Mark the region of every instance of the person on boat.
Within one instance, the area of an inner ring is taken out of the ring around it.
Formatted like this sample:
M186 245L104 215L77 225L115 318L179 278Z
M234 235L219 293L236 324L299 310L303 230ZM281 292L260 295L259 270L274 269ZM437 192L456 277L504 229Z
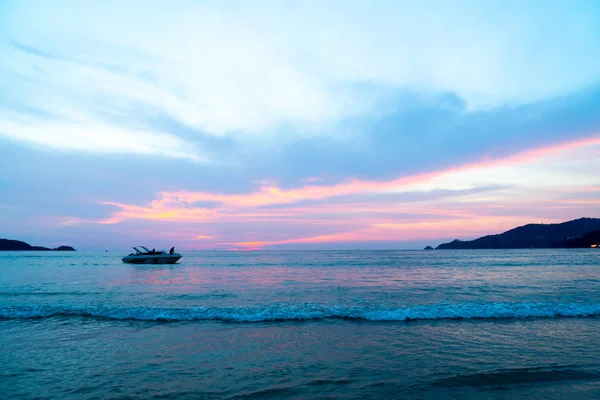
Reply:
M174 254L174 247L172 247L169 252L169 254Z

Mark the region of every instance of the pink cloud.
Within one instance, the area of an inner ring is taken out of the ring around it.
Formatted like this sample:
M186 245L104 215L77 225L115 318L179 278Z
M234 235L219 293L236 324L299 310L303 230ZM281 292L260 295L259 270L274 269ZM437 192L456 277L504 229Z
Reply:
M261 239L217 243L212 235L195 235L194 239L210 242L201 246L233 246L237 248L259 248L267 246L300 243L323 243L430 239L458 232L462 235L477 235L510 228L523 221L523 216L503 216L485 215L485 209L508 207L529 207L525 198L511 204L497 204L492 202L480 201L476 204L461 204L455 201L445 204L444 201L395 203L382 201L382 194L403 192L422 184L443 180L446 176L498 166L510 166L528 163L588 146L600 145L600 137L596 136L529 150L496 159L486 158L482 160L442 170L402 177L386 181L373 181L352 179L334 185L321 185L309 184L290 189L282 189L269 182L262 182L258 191L245 194L226 194L180 191L158 193L158 198L143 206L106 201L100 204L119 208L107 218L90 222L102 224L117 224L127 220L165 221L180 223L210 223L214 224L243 222L247 223L264 222L284 224L310 224L315 227L336 226L340 232L279 239L266 239L264 234L257 234ZM541 199L531 206L532 214L526 222L548 222L548 217L536 216L535 207L549 209L562 206L554 201ZM597 200L583 199L571 199L561 207L577 205L598 204ZM196 203L208 201L218 204L213 208L196 207ZM354 201L339 202L335 199L341 196L357 196ZM87 222L76 218L69 218L67 224ZM317 201L311 206L297 204L304 201ZM318 180L309 178L312 183ZM595 190L591 187L583 190Z

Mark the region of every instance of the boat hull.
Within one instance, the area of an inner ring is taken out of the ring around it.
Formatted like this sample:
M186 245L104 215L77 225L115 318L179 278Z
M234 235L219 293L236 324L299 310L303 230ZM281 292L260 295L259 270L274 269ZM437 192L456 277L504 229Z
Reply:
M180 255L145 255L143 256L127 256L122 259L123 263L136 264L173 264L183 257Z

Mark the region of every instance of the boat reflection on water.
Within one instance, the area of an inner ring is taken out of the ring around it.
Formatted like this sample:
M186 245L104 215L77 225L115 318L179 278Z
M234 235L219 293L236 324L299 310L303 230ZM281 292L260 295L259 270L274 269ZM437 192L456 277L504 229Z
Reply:
M132 247L137 253L132 253L127 256L122 258L123 263L138 264L173 264L177 262L177 261L183 257L179 253L175 253L173 247L168 253L163 250L160 251L150 250L143 246ZM143 249L144 251L140 250L139 248Z

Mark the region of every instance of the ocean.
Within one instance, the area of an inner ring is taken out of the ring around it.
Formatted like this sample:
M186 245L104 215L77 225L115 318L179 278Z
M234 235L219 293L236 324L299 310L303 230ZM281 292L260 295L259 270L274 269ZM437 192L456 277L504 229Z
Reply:
M176 399L396 399L513 399L517 398L572 399L600 399L600 249L554 250L524 250L430 251L322 251L190 252L176 265L128 265L120 262L124 254L77 252L0 252L0 392L3 399L124 399L145 398Z

